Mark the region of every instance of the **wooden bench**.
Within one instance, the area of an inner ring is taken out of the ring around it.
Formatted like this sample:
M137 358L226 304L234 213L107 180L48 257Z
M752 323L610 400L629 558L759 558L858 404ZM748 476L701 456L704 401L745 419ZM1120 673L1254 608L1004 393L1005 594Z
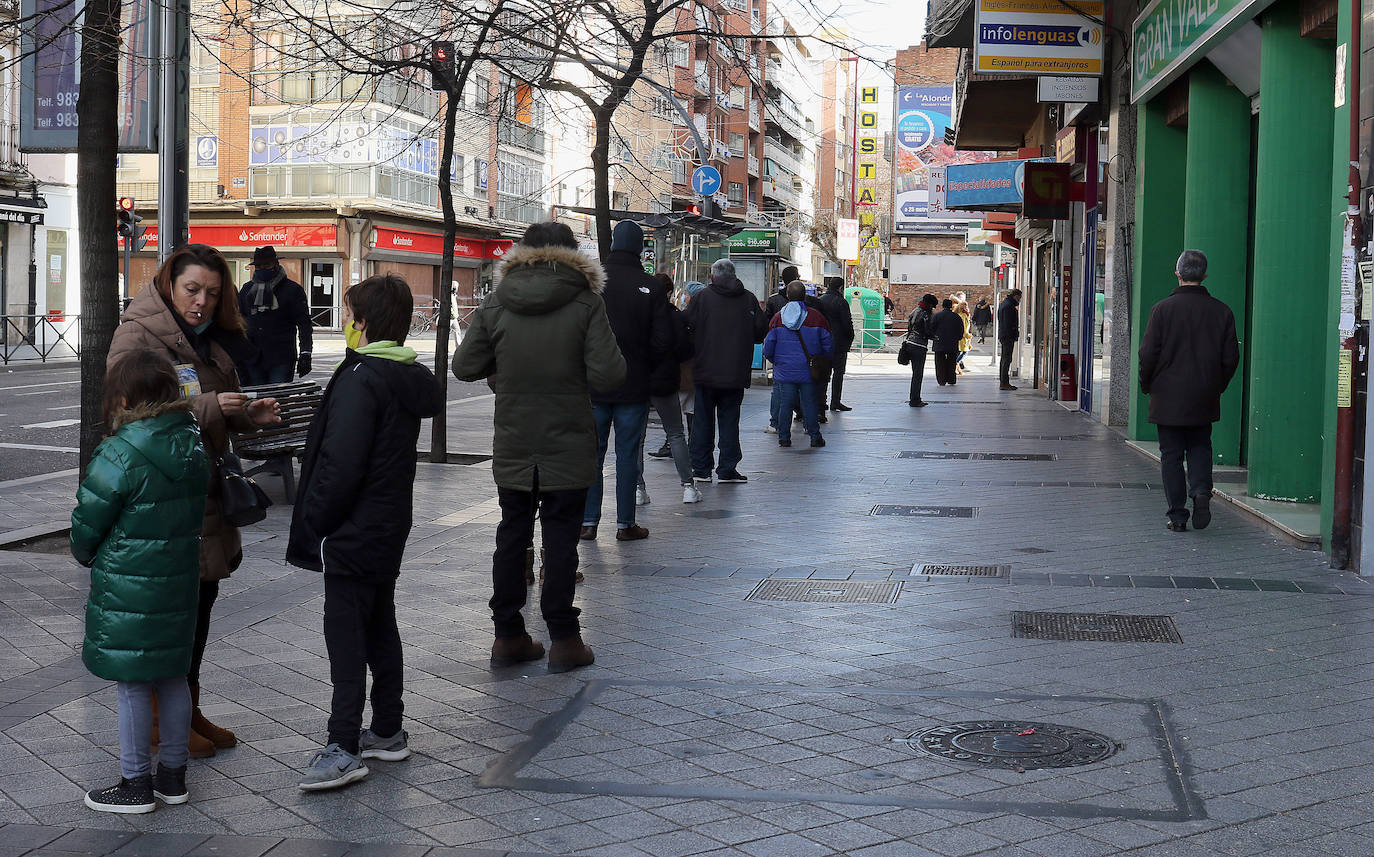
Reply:
M322 401L323 389L312 381L296 381L286 383L249 386L243 388L244 392L256 392L259 398L273 398L277 401L281 418L281 423L233 436L234 451L245 461L259 461L264 463L245 471L250 477L262 473L271 473L281 477L287 504L294 504L296 487L293 459L299 458L304 450L309 427Z

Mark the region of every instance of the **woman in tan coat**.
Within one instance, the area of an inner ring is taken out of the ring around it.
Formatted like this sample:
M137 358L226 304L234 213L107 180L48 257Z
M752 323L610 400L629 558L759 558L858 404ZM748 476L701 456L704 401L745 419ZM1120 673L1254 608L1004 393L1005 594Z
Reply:
M152 284L130 302L113 337L106 364L111 365L130 352L150 350L166 354L176 366L185 393L190 399L214 473L203 522L200 550L200 603L191 666L188 679L194 705L190 746L192 757L214 756L215 749L235 746L235 734L208 721L199 709L199 673L208 637L211 610L218 595L220 581L228 577L243 559L238 529L227 522L219 511L217 458L229 448L229 433L280 421L275 399L251 399L241 392L231 352L251 348L246 339L230 269L219 252L205 245L191 244L177 249L160 267Z

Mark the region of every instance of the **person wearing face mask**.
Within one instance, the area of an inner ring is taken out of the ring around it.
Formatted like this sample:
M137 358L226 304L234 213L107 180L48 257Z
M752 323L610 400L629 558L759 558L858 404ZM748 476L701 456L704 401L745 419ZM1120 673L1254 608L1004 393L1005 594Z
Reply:
M230 270L221 253L203 244L187 244L175 250L160 267L153 282L131 301L115 331L107 358L108 366L137 351L149 350L167 355L175 365L184 397L189 399L213 468L211 486L220 484L216 461L229 449L230 431L243 431L281 421L276 400L269 398L251 399L241 391L234 360L251 353L237 302ZM217 490L211 490L206 504L200 542L200 586L197 622L188 681L194 706L189 746L191 758L203 758L236 744L234 733L210 722L199 709L199 673L208 638L210 614L218 594L220 581L227 579L243 560L239 530L222 517Z

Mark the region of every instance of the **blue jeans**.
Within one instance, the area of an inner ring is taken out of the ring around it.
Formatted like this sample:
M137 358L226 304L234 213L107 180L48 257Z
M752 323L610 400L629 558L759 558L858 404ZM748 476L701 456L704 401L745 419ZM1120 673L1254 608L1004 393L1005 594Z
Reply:
M739 436L739 422L744 390L715 388L697 386L690 445L693 475L710 474L715 445L717 423L720 431L718 474L735 472L742 458Z
M609 436L613 425L615 433L617 528L625 528L636 524L636 489L642 470L642 445L648 417L649 404L645 402L633 404L613 403L593 403L593 411L598 437L598 478L588 491L583 521L584 526L595 526L600 520L604 483L604 462L609 444Z
M809 436L813 439L821 438L818 419L817 385L813 382L800 383L775 381L774 389L778 391L779 401L779 419L777 427L779 440L790 440L792 423L790 416L793 408L799 404L803 418L803 424ZM785 413L789 418L782 418Z
M159 760L168 768L186 766L192 709L189 687L185 675L149 682L116 682L121 776L129 779L151 773L151 734L153 723L153 696L157 698L160 733Z

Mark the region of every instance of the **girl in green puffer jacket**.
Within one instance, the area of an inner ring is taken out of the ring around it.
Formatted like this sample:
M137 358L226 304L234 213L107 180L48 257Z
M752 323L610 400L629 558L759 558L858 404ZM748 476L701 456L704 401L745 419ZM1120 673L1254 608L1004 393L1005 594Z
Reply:
M176 368L158 352L140 350L112 364L105 384L105 421L112 433L96 448L78 492L69 538L75 559L92 570L82 660L94 675L117 682L121 777L119 784L87 794L85 804L94 810L121 813L143 813L155 810L157 798L169 804L186 803L185 773L192 706L187 680L197 619L200 536L210 474L209 463L189 401L181 400ZM150 744L155 715L154 698L160 706L161 735L158 771L152 775Z

